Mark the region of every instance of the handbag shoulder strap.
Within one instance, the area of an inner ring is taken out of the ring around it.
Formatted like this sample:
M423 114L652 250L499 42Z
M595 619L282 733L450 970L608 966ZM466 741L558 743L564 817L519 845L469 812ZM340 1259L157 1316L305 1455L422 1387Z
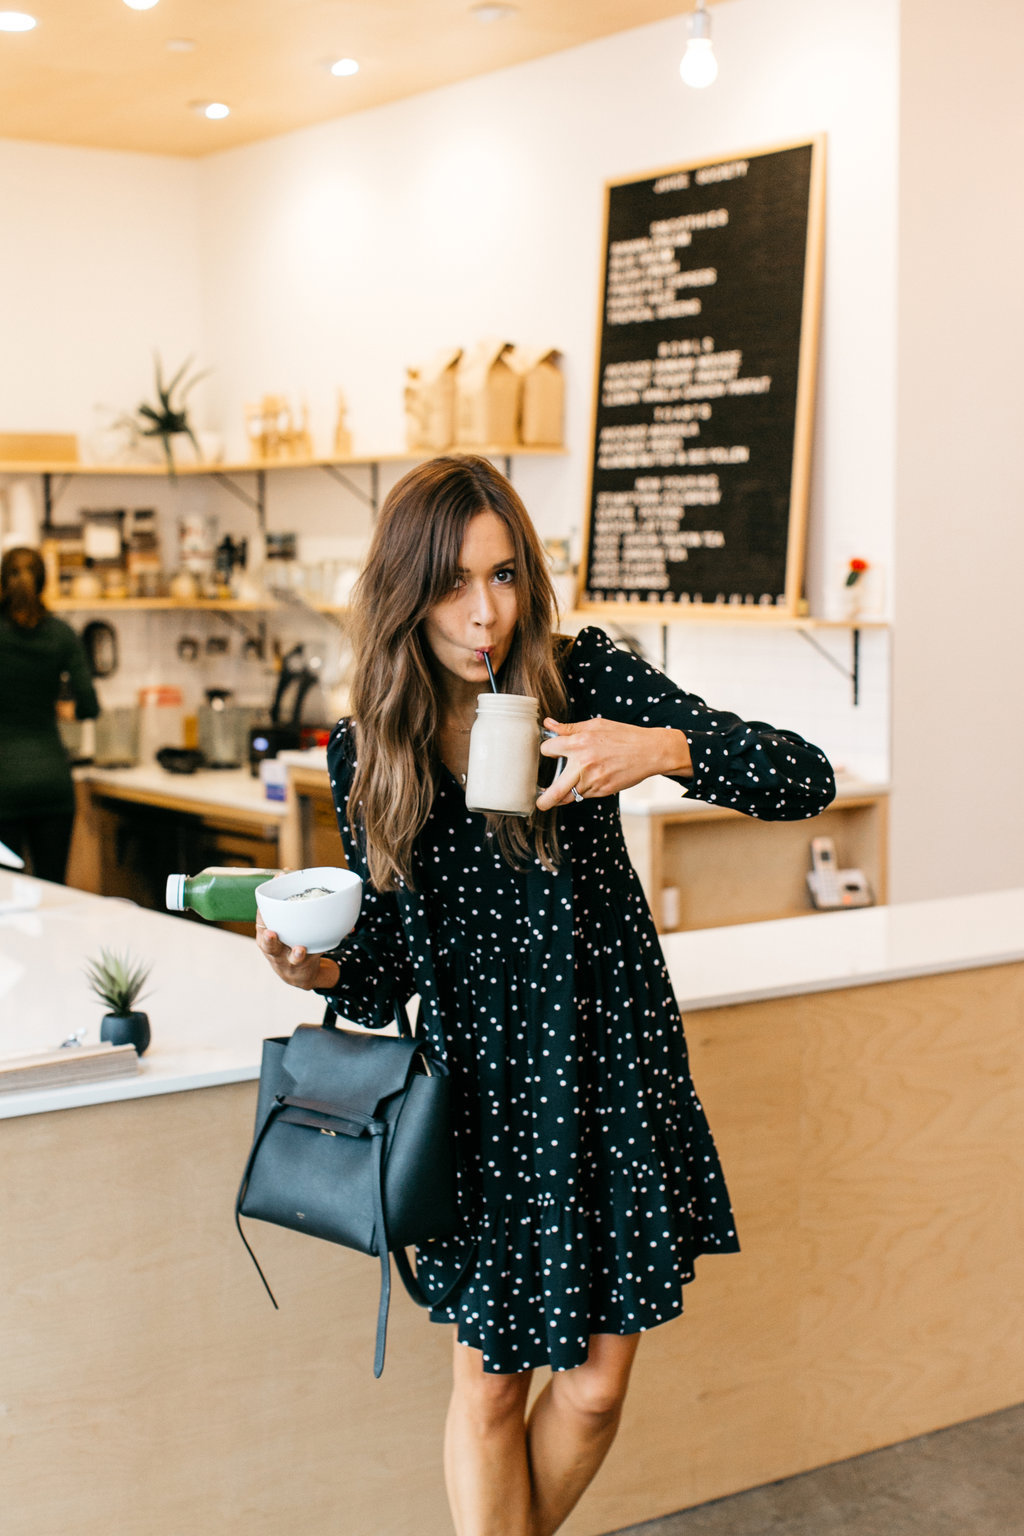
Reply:
M374 1374L378 1379L383 1372L391 1289L391 1278L386 1221L383 1198L383 1154L386 1126L383 1121L369 1120L362 1129L370 1137L372 1144L372 1199L381 1271L381 1277L374 1361ZM241 1225L241 1210L256 1156L267 1132L279 1113L288 1106L284 1095L275 1099L254 1138L242 1177L235 1205L235 1224L243 1243L276 1310L278 1303Z
M279 1310L278 1304L271 1288L241 1225L241 1208L248 1186L254 1162L262 1142L274 1119L283 1107L283 1100L278 1098L272 1102L262 1123L255 1134L243 1172L235 1204L235 1224L242 1241L254 1265L275 1310Z

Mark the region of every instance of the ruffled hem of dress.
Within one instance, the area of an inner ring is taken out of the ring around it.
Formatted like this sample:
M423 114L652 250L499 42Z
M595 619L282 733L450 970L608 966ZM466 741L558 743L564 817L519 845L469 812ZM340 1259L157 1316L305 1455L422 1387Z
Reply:
M426 1244L418 1252L418 1275L427 1295L446 1299L430 1311L432 1321L457 1324L459 1342L481 1350L485 1372L507 1374L547 1365L560 1372L585 1362L592 1333L635 1334L671 1320L683 1311L683 1287L693 1280L695 1259L703 1253L738 1251L739 1245L727 1204L721 1224L701 1219L674 1186L676 1179L661 1169L636 1164L611 1172L604 1209L588 1209L550 1200L511 1199L483 1213L476 1242L449 1240Z

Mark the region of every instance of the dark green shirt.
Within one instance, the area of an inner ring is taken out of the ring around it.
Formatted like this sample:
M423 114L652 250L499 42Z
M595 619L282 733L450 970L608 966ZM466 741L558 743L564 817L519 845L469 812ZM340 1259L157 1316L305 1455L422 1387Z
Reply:
M71 626L49 614L34 629L24 629L0 615L0 819L74 810L74 790L67 754L62 743L56 717L56 702L60 694L62 675L67 673L78 719L94 718L100 711L84 648Z

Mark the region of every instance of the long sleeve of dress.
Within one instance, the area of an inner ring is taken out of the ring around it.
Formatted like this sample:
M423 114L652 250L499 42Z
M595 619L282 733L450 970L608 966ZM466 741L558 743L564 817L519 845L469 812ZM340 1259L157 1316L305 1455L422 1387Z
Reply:
M328 770L348 867L364 880L360 916L354 929L328 957L336 961L341 972L337 984L331 989L318 989L346 1017L364 1026L381 1027L392 1020L392 999L395 995L405 1003L415 990L412 966L394 892L380 892L370 883L364 853L352 836L347 819L348 792L353 773L352 734L347 722L342 720L335 729L328 746Z
M599 716L644 726L680 729L687 736L693 765L692 778L676 778L690 796L765 820L795 820L818 815L835 797L833 769L823 753L800 736L759 721L745 721L733 713L711 708L704 700L679 688L670 678L637 657L616 647L603 631L588 627L578 636L569 659L568 680L576 719Z

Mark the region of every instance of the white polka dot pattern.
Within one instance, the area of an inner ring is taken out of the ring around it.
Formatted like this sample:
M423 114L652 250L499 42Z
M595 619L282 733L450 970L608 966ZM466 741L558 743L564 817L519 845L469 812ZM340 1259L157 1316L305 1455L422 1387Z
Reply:
M458 1339L483 1351L485 1370L510 1373L546 1364L559 1371L582 1363L592 1332L634 1333L676 1316L698 1254L738 1249L728 1194L706 1119L690 1079L682 1027L649 910L625 849L616 797L589 799L559 815L565 861L558 871L512 869L503 861L480 816L467 812L461 786L442 768L435 803L416 848L416 893L380 894L368 887L358 929L339 950L338 1007L354 1019L374 1019L392 988L424 996L426 1029L449 1063L455 1096L461 1226L458 1237L421 1248L418 1268L428 1294L442 1296L471 1258L460 1285L434 1319L458 1323ZM564 670L573 720L602 715L653 726L677 726L689 737L695 770L689 792L770 820L812 816L835 793L828 761L799 737L712 710L651 667L614 647L601 630L587 629L578 637ZM366 874L347 829L346 791L351 779L352 733L343 721L333 735L328 759L350 865Z

